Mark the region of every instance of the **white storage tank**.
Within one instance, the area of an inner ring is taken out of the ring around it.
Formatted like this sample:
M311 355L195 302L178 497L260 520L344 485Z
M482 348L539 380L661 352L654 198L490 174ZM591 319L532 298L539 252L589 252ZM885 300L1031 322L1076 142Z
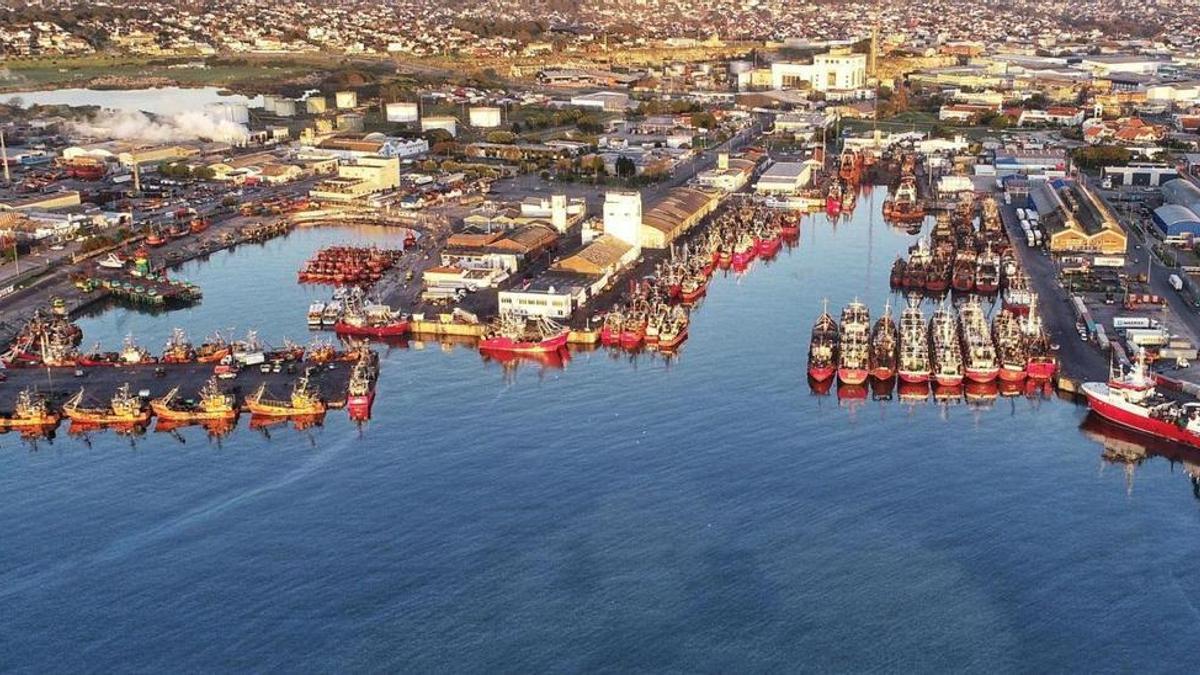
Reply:
M386 104L385 110L386 114L386 118L387 122L404 123L416 122L419 118L419 108L417 103L413 102L393 102Z
M428 131L436 129L441 129L447 131L452 136L457 136L457 119L452 116L435 116L431 117L426 117L421 120L421 131Z
M335 97L336 107L339 109L350 109L357 106L357 96L355 91L341 91L336 93Z
M205 112L208 116L219 120L231 122L239 124L248 124L249 120L249 112L248 108L245 104L216 102L205 105Z
M263 107L265 112L269 114L275 114L277 103L280 98L279 96L267 94L263 96Z
M292 117L296 115L296 101L292 99L286 99L282 98L276 101L275 114L284 117Z
M337 127L340 131L361 133L364 130L365 122L364 116L359 113L351 112L337 115Z
M469 109L469 121L471 126L479 128L495 128L500 126L502 122L502 113L501 108L490 106L474 106Z
M315 115L324 113L327 109L327 102L324 96L313 95L306 99L306 113Z

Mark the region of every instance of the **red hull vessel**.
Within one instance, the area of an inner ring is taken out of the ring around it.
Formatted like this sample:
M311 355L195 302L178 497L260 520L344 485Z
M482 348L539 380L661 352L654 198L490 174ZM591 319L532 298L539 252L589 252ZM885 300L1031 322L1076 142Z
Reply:
M566 346L570 330L564 329L560 332L536 342L530 341L517 340L504 336L500 336L484 339L478 344L481 350L490 351L528 353L554 352Z
M867 380L869 373L866 369L854 368L839 368L837 371L839 381L845 384L856 385L862 384Z
M367 325L356 325L341 321L335 324L334 329L337 334L358 337L400 337L406 335L409 330L409 324L407 320L403 320L377 326Z
M1200 413L1196 404L1170 401L1155 393L1153 378L1145 372L1143 353L1139 358L1132 371L1122 377L1115 372L1107 383L1097 382L1085 382L1081 388L1092 411L1114 423L1135 430L1195 447L1200 447Z

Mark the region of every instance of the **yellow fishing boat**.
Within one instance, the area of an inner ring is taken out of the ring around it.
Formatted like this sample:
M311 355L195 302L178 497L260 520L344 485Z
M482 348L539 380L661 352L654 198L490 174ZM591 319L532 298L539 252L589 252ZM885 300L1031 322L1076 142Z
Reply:
M155 415L162 419L177 421L225 420L236 418L238 414L235 397L221 390L215 378L210 378L200 391L199 399L195 401L186 400L178 398L178 387L173 388L164 396L151 400L150 405Z
M246 405L253 415L273 417L287 417L323 414L326 410L326 405L319 397L318 393L311 387L308 376L304 375L298 379L288 400L274 400L267 398L265 382L253 394L246 399Z
M56 425L61 417L51 411L45 397L27 388L19 392L12 415L0 419L0 426L19 428L42 427L50 427Z

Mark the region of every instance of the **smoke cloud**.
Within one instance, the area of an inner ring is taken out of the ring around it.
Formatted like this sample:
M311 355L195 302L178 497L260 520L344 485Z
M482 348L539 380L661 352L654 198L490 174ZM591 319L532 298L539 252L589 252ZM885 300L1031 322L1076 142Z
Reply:
M73 134L86 137L159 143L206 140L235 143L244 142L250 137L247 129L241 124L212 116L198 110L152 118L142 112L103 110L87 120L76 121L70 126Z

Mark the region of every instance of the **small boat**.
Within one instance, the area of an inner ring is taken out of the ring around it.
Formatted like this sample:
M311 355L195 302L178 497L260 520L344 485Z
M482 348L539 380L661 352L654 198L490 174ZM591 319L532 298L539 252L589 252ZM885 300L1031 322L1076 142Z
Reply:
M123 269L125 266L125 260L120 257L115 253L110 253L106 256L96 262L98 266L108 269Z
M130 384L124 383L112 397L107 407L88 407L83 404L84 390L82 389L63 404L63 413L74 422L93 425L138 425L147 422L150 417L150 412L139 398L130 393Z
M238 412L234 396L221 390L215 377L211 377L200 391L198 400L187 400L178 398L178 387L173 388L163 396L150 401L151 410L161 419L176 421L230 420L237 418Z
M307 315L307 325L311 328L317 328L321 327L323 319L323 315L325 307L325 303L318 301L310 304Z
M246 406L254 416L273 417L313 416L323 414L326 410L326 406L317 393L310 385L309 375L305 374L298 379L294 385L290 397L286 400L277 400L269 399L266 394L266 383L261 384L258 389L246 399Z
M35 428L54 427L59 421L59 416L52 412L45 397L29 388L25 388L19 393L12 414L6 417L0 418L0 426L15 428Z

